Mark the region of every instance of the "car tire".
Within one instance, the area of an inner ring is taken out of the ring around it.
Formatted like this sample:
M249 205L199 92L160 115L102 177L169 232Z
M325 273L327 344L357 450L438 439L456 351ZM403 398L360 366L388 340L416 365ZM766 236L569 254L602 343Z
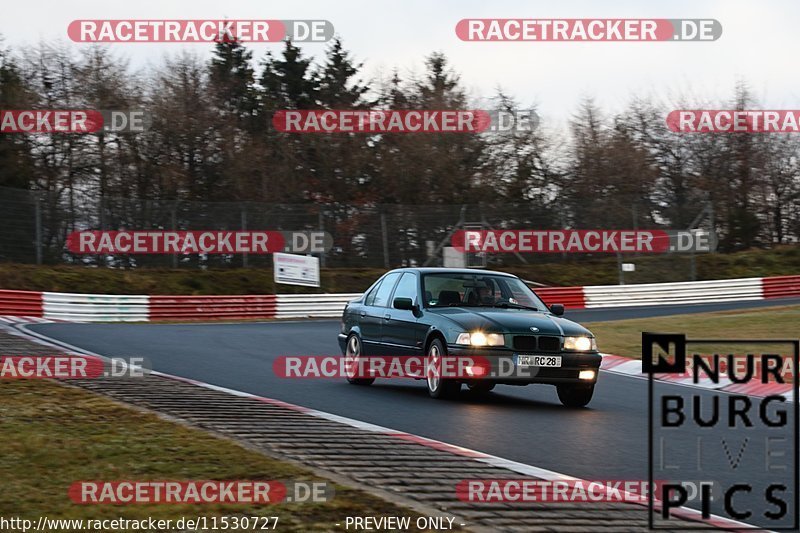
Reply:
M361 357L363 348L360 338L354 332L348 336L345 351L345 357L353 357L355 360ZM351 384L365 386L371 385L375 380L375 378L357 378L348 376L347 381Z
M426 358L426 382L429 394L432 398L441 399L452 398L461 390L461 383L451 379L445 379L441 378L441 358L447 355L446 348L439 338L432 340L428 347Z
M592 400L594 389L594 384L590 385L557 385L557 392L559 399L564 406L572 408L579 408L584 407Z
M494 389L496 385L496 383L484 381L477 382L473 382L468 384L469 392L477 395L486 394Z

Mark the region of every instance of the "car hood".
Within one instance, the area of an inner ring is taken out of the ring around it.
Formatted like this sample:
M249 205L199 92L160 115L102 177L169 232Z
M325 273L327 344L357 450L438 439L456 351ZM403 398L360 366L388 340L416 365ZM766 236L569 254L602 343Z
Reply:
M451 307L439 309L428 309L427 311L447 319L459 326L465 331L478 330L501 333L533 334L542 335L591 335L590 331L575 322L543 312L514 309L490 308L471 308ZM531 330L538 327L538 331Z

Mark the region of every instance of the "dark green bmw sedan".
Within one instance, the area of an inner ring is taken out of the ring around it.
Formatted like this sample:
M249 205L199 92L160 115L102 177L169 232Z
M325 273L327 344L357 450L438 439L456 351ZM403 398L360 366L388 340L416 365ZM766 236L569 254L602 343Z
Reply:
M344 310L338 341L343 354L351 360L376 356L399 359L416 358L425 362L423 374L409 376L426 380L429 393L434 399L454 396L465 383L474 393L486 393L499 384L511 385L548 384L556 386L559 398L565 406L582 408L591 401L601 360L593 334L581 325L561 317L565 307L556 303L549 307L519 278L509 274L485 270L438 268L403 268L388 272L373 284L359 299L349 302ZM451 374L440 371L443 361L460 358L488 362L488 367L466 367L465 373ZM369 385L376 379L370 375L353 375L347 380L356 385Z

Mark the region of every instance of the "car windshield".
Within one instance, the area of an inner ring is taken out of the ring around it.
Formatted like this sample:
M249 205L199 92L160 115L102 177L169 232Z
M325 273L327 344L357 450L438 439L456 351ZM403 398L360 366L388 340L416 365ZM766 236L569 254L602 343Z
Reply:
M513 277L485 274L451 273L425 274L422 279L423 284L424 306L430 308L461 306L462 307L500 307L530 309L541 311L549 311L546 306L524 282L517 278Z

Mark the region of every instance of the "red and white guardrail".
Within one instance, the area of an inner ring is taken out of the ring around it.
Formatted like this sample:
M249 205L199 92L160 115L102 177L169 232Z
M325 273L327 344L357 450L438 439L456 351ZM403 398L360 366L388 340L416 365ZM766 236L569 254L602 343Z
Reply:
M338 317L347 302L358 297L359 293L253 295L231 296L180 296L108 295L0 290L0 315L25 316L60 321L91 322L251 319L322 317ZM793 296L800 297L800 275L774 277L668 283L573 287L548 287L535 290L546 303L562 303L568 308L595 308L709 303L767 299Z

